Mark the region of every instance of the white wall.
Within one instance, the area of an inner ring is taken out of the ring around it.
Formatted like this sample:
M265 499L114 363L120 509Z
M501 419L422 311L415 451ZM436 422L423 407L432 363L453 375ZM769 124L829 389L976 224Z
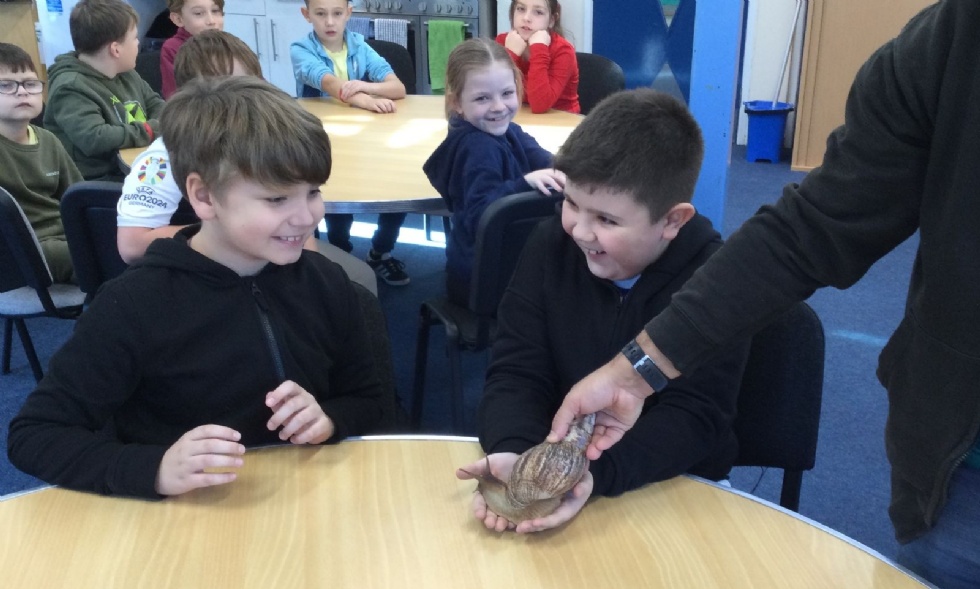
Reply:
M48 13L46 3L40 0L36 3L38 14L38 23L41 33L40 44L41 58L48 66L52 65L56 56L73 50L69 27L69 16L78 0L62 0L63 13ZM134 7L140 18L138 29L139 36L142 40L143 35L157 14L166 8L166 0L128 0L128 3Z
M796 10L796 0L748 0L744 56L742 76L741 97L742 102L754 100L776 100L796 104L799 83L807 2L803 0L791 44L789 35L793 25L793 17ZM747 118L741 104L737 106L740 114L737 125L736 142L743 146L747 140ZM787 122L784 140L785 146L791 146L795 124L795 113L791 113ZM788 45L790 46L789 61L780 83L779 74Z

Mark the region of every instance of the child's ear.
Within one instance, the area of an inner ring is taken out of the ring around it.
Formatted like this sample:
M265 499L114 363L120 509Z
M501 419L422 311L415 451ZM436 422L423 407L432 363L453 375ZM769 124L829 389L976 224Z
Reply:
M669 240L674 239L677 235L682 227L695 215L696 211L695 207L690 203L679 203L670 209L665 216L666 220L666 224L663 233L663 238Z
M451 111L458 115L462 115L462 111L460 103L458 94L452 91L447 97L448 103Z
M171 21L175 26L179 27L183 27L182 15L178 12L170 12L169 17Z
M215 218L214 201L215 200L210 188L206 185L202 177L197 172L193 172L186 177L185 187L188 200L198 217L202 220L208 220Z
M304 6L300 8L302 16L303 16L306 21L312 23L309 12L308 7Z

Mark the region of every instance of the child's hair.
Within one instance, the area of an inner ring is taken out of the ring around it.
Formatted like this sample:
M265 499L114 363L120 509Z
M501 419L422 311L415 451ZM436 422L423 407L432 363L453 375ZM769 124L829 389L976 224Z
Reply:
M196 171L210 189L220 193L228 182L239 175L271 188L305 182L317 185L325 183L331 170L331 153L329 139L320 120L300 106L295 99L257 76L193 78L168 100L161 116L161 136L165 137L173 174L182 194L186 197L186 178Z
M123 40L133 26L138 25L139 17L133 7L121 0L80 0L72 10L69 21L70 34L76 51L83 54L95 53L111 43Z
M686 106L670 95L649 89L638 89L613 94L600 102L569 136L555 157L554 167L565 173L569 181L589 189L603 188L631 194L637 203L647 208L653 222L659 220L675 205L692 199L703 156L704 147L700 128Z
M547 4L550 15L554 17L554 23L548 30L560 36L565 37L560 21L561 13L561 7L558 0L545 0L546 4ZM511 25L513 28L514 16L518 0L512 0L509 10L509 17Z
M495 62L504 64L513 71L515 80L516 90L519 97L523 95L522 78L521 72L510 58L505 48L490 38L471 38L457 45L451 52L448 59L445 81L445 110L448 119L454 112L453 107L459 100L469 74L476 69L488 67Z
M349 5L352 4L353 0L343 0L344 3ZM304 2L307 8L309 8L310 0L304 0Z
M206 30L188 39L178 50L174 64L175 86L180 87L195 77L211 77L232 75L236 60L249 76L262 77L261 66L255 53L239 38L229 33L218 30Z
M25 50L18 46L10 43L0 42L0 68L6 69L11 73L32 72L36 72L35 66L31 57Z
M187 0L167 0L167 7L170 13L180 13ZM223 11L225 2L224 0L213 0L216 5Z

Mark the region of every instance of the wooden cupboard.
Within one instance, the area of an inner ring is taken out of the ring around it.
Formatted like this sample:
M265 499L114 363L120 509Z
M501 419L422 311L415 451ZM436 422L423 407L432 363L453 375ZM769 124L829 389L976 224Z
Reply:
M857 2L846 0L810 0L808 12L793 150L792 166L794 170L807 171L820 165L823 159L827 136L844 121L844 107L848 91L859 68L877 48L896 36L911 17L933 2L929 0L864 0Z

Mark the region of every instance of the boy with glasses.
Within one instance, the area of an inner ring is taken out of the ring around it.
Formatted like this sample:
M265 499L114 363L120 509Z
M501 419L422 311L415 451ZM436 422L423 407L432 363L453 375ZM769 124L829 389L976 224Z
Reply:
M37 236L54 281L59 282L74 282L74 275L60 214L60 198L70 184L82 180L81 175L59 140L51 133L30 123L42 110L42 93L45 85L38 77L31 57L20 47L7 43L0 43L0 186L9 192L21 206Z

